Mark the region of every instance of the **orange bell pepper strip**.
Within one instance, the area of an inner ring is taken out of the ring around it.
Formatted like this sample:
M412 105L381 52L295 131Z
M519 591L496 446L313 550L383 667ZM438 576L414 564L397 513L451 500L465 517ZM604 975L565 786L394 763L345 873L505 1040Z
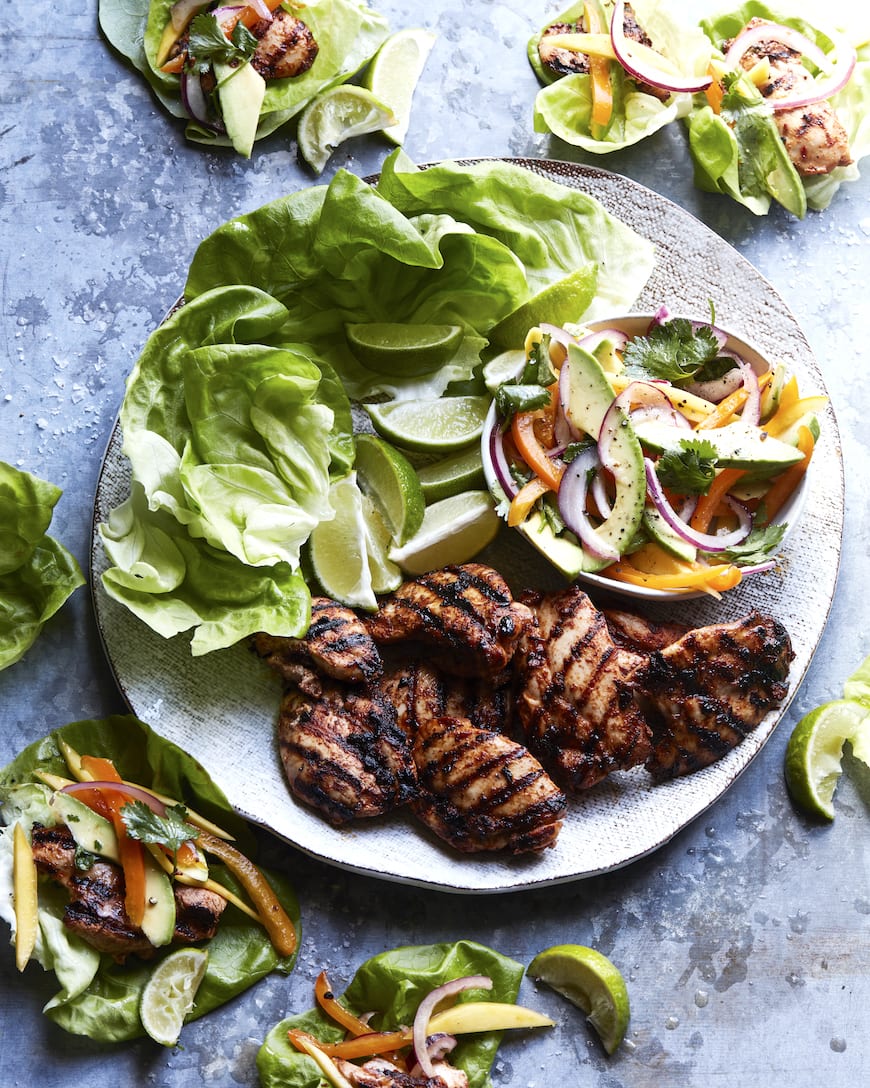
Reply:
M723 498L746 472L742 469L726 468L717 474L707 494L701 496L690 522L691 527L698 532L707 532Z
M511 424L511 435L519 455L534 474L547 484L549 489L557 491L564 468L549 457L538 439L534 426L534 412L521 412L514 415Z
M613 105L613 91L611 81L611 62L608 58L588 55L591 101L590 131L594 139L603 139L612 117ZM610 32L596 2L587 2L584 6L584 21L587 32L591 34L602 34Z
M514 527L523 523L526 519L535 502L544 494L551 489L550 485L536 476L523 486L511 502L507 521L509 526Z
M182 74L186 60L186 52L181 52L159 67L161 71L168 74Z
M741 581L742 575L739 568L731 564L720 564L709 567L697 564L686 564L684 570L666 574L649 573L636 569L628 558L624 557L616 563L602 571L605 576L634 585L667 590L671 589L696 588L717 594L735 586Z
M803 455L803 459L791 466L778 476L764 497L761 506L765 519L765 524L769 524L798 487L806 472L813 454L815 441L808 427L802 426L798 429L797 446Z
M298 1044L306 1040L327 1056L349 1059L372 1056L389 1053L408 1045L412 1038L410 1029L385 1032L372 1032L338 1043L323 1043L304 1031L292 1028L287 1031L290 1042L300 1050L304 1051L305 1047Z
M321 971L315 982L315 999L324 1012L354 1036L372 1034L372 1028L358 1018L338 1002L332 991L325 971Z

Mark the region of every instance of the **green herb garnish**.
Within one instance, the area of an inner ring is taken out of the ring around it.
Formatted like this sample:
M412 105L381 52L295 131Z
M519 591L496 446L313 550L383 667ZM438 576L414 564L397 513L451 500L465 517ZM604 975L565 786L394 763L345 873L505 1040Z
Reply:
M257 46L257 39L241 22L237 22L228 39L214 14L201 13L192 20L190 27L188 51L193 69L203 75L215 61L230 64L234 62L244 63L251 58Z
M656 464L656 471L662 485L680 494L707 494L715 477L715 470L718 459L714 445L707 439L682 439L678 449L670 449L665 451Z
M719 353L719 343L710 326L701 325L696 328L687 318L674 318L659 325L653 326L646 335L636 337L627 344L623 358L627 369L644 375L676 382L694 378L701 368L715 360Z
M186 821L187 811L185 805L179 804L167 807L163 816L158 815L142 800L135 800L121 807L121 816L129 836L142 842L162 845L176 852L184 842L200 837L198 829Z

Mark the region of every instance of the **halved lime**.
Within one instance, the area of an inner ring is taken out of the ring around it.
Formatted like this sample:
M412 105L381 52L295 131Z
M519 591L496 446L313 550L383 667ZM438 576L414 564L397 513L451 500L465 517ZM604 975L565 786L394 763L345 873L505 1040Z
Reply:
M350 138L375 132L395 122L394 113L367 89L353 85L342 85L328 90L316 97L300 115L297 132L299 152L316 173L320 174L337 147Z
M500 520L494 509L492 499L487 491L471 490L449 497L427 506L419 531L403 546L390 549L389 558L407 573L417 575L451 564L466 562L492 541L499 529Z
M364 84L378 99L388 104L396 118L396 122L383 128L384 134L396 144L402 144L408 131L413 95L429 54L437 37L426 29L410 28L396 32L385 40L366 72Z
M448 324L415 324L382 322L378 323L350 323L345 326L346 336L350 350L362 365L375 372L395 377L411 377L433 372L450 360L461 345L463 334L461 326Z
M308 544L308 554L314 577L324 593L333 599L349 606L373 611L377 606L369 565L362 495L354 472L331 485L328 499L336 515L332 520L320 522L311 533Z
M387 439L406 449L449 452L470 444L480 437L489 404L489 398L481 396L459 396L433 399L392 401L381 404L364 405L376 430Z
M423 491L416 470L402 453L383 439L376 436L361 434L356 439L356 467L358 483L363 493L371 498L381 513L396 543L401 545L418 530L423 518L425 503Z
M485 485L485 481L479 443L474 444L458 453L420 467L416 471L426 503L430 503L472 489L482 489Z
M192 1009L197 991L205 974L208 958L207 950L192 947L179 949L158 963L152 972L142 992L139 1009L142 1026L150 1037L164 1046L171 1047L177 1043L186 1016Z
M572 944L566 944L552 947L538 954L526 969L529 976L550 986L586 1013L589 1022L597 1032L607 1053L612 1054L622 1042L629 1022L630 1008L628 993L622 974L606 956L589 947Z
M598 280L598 264L591 261L562 279L546 287L515 310L490 330L488 335L491 343L504 348L522 348L529 329L544 322L560 326L578 322L595 297Z
M788 742L785 757L785 776L788 789L795 802L807 812L830 820L834 819L833 798L842 770L842 755L845 742L851 741L854 753L861 759L870 744L870 709L854 701L843 699L826 703L810 712L799 721Z

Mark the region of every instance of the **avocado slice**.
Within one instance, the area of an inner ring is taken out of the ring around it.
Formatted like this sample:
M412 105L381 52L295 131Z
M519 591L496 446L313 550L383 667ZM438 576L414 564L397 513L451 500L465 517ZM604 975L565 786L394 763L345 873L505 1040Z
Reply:
M171 942L174 936L176 917L176 903L171 881L167 875L146 852L145 861L145 910L141 927L145 935L155 947L161 947Z
M636 432L642 446L658 454L668 450L680 451L682 441L700 439L710 442L716 451L718 466L744 469L761 478L773 476L801 460L803 455L793 446L769 435L762 429L739 421L722 427L693 432L655 420L648 420L637 424Z
M120 859L117 837L114 828L109 821L72 795L58 791L51 796L50 807L59 821L65 825L72 835L78 847L92 854L100 856L117 863Z
M245 157L250 158L255 138L266 87L265 80L249 62L235 68L215 60L214 69L218 83L217 90L222 115L227 134L235 150Z

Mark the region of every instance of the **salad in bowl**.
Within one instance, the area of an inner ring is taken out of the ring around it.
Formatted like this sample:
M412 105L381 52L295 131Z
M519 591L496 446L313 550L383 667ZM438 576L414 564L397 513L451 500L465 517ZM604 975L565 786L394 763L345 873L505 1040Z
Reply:
M581 327L537 326L529 330L523 351L506 354L490 365L490 374L510 375L493 386L494 397L482 436L482 456L487 483L508 525L517 529L562 573L634 597L660 599L707 594L719 596L749 576L775 568L777 549L799 516L826 396L804 396L782 362L769 362L755 347L715 324L672 315L663 307L653 314L614 317Z

